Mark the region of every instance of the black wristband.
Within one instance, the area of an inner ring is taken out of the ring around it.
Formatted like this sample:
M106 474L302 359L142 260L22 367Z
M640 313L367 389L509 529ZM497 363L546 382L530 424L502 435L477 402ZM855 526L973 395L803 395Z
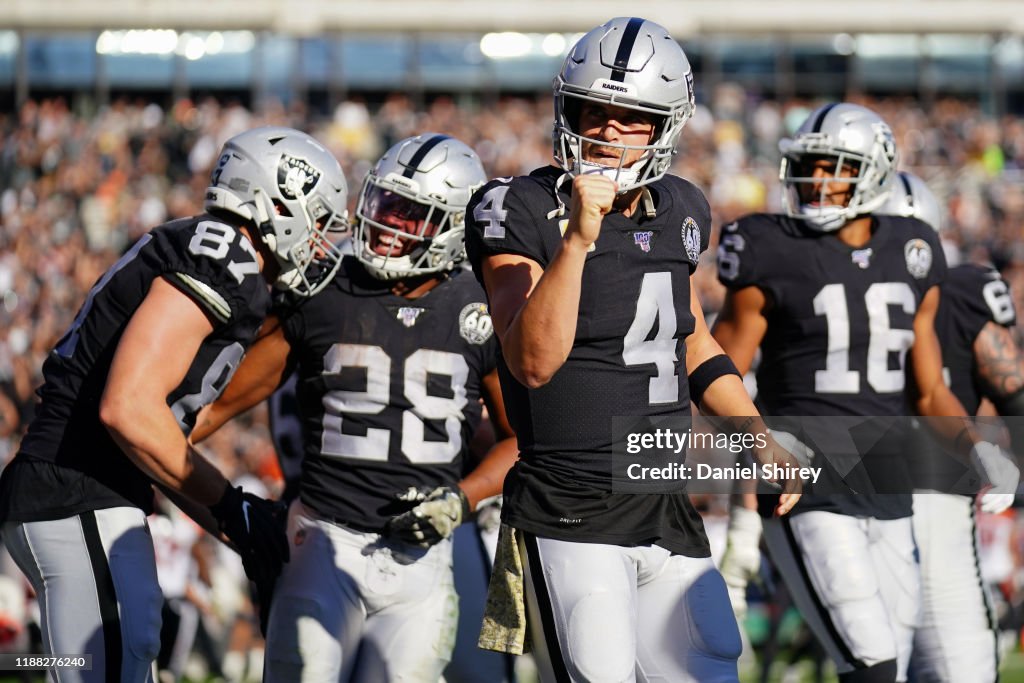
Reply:
M734 375L743 378L732 361L726 354L720 354L710 358L697 367L688 377L690 397L691 401L699 406L706 390L719 378L726 375Z
M222 521L231 508L237 508L240 504L238 499L241 497L241 489L235 487L228 481L223 492L219 500L209 507L210 512L219 522Z

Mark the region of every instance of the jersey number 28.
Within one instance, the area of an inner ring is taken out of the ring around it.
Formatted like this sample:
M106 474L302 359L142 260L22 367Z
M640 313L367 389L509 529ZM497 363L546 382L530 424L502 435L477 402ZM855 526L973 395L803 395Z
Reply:
M412 407L402 413L401 436L401 452L411 462L421 464L444 464L452 461L462 449L461 423L464 418L462 411L467 404L466 385L469 374L469 365L462 355L438 350L418 349L405 360L403 376L403 394ZM340 374L344 367L366 370L366 387L365 391L335 390L326 393L323 399L323 432L321 453L326 456L384 461L388 459L391 430L367 427L365 437L341 432L345 414L375 415L383 411L390 403L391 359L382 347L369 345L340 343L332 345L324 357L324 375ZM427 374L450 377L451 397L432 396L427 393ZM447 437L446 441L429 441L425 439L425 423L426 419L443 420Z

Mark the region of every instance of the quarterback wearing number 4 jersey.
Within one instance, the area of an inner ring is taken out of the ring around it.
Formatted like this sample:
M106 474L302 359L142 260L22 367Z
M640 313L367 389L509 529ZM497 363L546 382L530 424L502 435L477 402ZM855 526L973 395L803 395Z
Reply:
M298 497L288 512L291 554L270 602L265 681L315 683L408 681L437 682L454 647L458 611L452 573L452 533L482 499L496 495L517 451L504 414L496 368L498 350L483 292L471 274L457 265L463 256L464 210L471 193L486 180L478 156L462 142L444 135L425 134L398 142L380 159L364 183L357 210L354 256L346 256L334 281L317 296L279 307L280 326L273 326L256 343L223 397L202 416L192 437L198 441L234 415L267 397L297 367L296 391L305 448ZM469 444L482 414L481 398L486 400L499 440L475 468L468 466Z
M629 492L614 489L613 417L634 419L689 416L691 400L711 415L750 416L741 429L761 423L735 369L709 334L690 279L708 242L711 210L695 185L666 173L682 127L693 111L692 73L684 52L663 27L640 18L615 18L587 33L570 51L555 82L554 166L542 168L525 177L492 180L470 202L466 245L477 276L485 285L503 352L502 386L522 455L506 480L498 562L514 557L492 573L489 607L481 642L493 649L518 650L523 638L520 618L506 631L507 614L526 615L543 681L735 681L740 642L722 579L715 570L701 520L682 489ZM522 567L523 590L513 585L502 602L502 585ZM789 491L780 498L779 513L786 512L799 496ZM783 457L773 439L757 457Z
M219 395L257 332L271 303L269 281L300 296L310 296L329 280L341 258L327 233L345 223L347 194L344 175L335 158L310 136L292 129L267 126L242 133L226 142L205 194L206 214L165 224L146 234L95 283L69 329L44 363L40 406L19 451L0 478L0 519L5 543L39 595L44 643L50 653L90 653L94 660L90 671L63 672L59 680L72 682L151 681L160 639L161 596L146 515L152 512L154 482L213 533L225 535L241 553L246 573L260 585L273 580L288 557L282 518L275 505L232 486L215 466L185 442L199 410Z
M503 521L519 529L566 540L585 538L599 543L632 543L639 539L652 539L673 552L701 558L710 554L700 518L685 496L600 495L612 468L612 417L625 415L678 416L688 409L689 395L675 367L681 355L675 345L694 331L695 320L691 310L690 277L709 238L710 212L703 194L689 182L672 175L650 184L651 212L637 221L615 213L608 215L583 271L575 347L567 363L544 388L529 390L518 382L504 383L507 408L522 451L529 454L508 474ZM481 194L473 215L480 237L480 253L511 253L527 256L546 268L561 243L565 217L547 214L569 198L568 187L555 188L563 171L546 166L523 178L492 181ZM491 222L491 215L502 215L504 220Z

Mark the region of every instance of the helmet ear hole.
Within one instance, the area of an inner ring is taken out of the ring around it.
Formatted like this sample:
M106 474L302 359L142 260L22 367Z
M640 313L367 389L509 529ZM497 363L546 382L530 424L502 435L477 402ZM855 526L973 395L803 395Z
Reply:
M575 97L567 96L562 98L562 104L565 120L571 130L576 133L580 133L580 118L582 107L582 101Z
M278 216L289 218L295 217L293 214L283 202L278 199L274 199L273 204L276 210Z

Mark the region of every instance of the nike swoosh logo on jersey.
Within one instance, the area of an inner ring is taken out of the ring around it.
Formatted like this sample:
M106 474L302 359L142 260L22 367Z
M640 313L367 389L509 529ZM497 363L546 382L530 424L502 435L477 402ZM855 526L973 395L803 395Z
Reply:
M250 531L250 527L249 512L251 505L248 501L244 501L242 507L243 515L245 523L247 533L251 532Z

